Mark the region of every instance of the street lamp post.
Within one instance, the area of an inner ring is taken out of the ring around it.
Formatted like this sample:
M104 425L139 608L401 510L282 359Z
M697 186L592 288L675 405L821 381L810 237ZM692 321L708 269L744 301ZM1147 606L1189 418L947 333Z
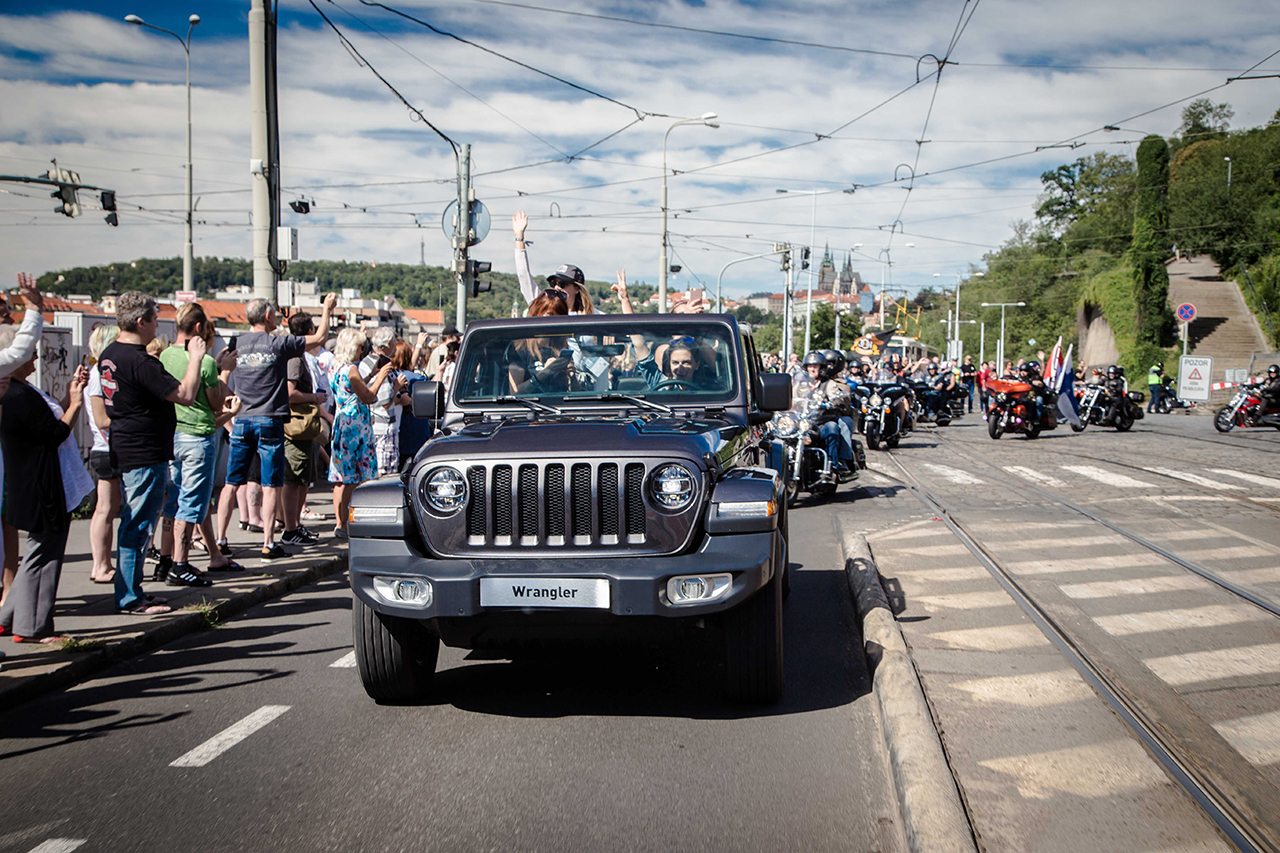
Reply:
M817 196L840 192L847 194L853 194L855 189L831 190L802 190L776 189L777 194L789 194L810 195L813 199L813 204L811 218L811 232L809 244L810 260L806 312L805 335L805 353L809 352L811 344L812 292L816 275L814 268L814 259L816 255L816 222Z
M1002 369L1005 360L1004 356L1005 334L1005 311L1007 307L1023 307L1027 304L1024 302L1016 302L1012 303L981 303L981 307L1001 307L1001 327L999 340L997 346L997 363Z
M663 160L661 194L661 241L659 287L659 313L667 313L668 256L668 198L667 175L667 142L670 132L678 126L699 123L712 128L718 128L720 124L714 120L719 116L714 112L707 112L698 118L678 120L669 127L664 135L663 146Z
M1226 196L1229 203L1230 187L1231 181L1232 159L1229 155L1223 158L1227 165Z
M953 360L958 360L960 347L959 322L960 318L959 307L959 297L960 289L963 279L963 274L955 273L948 273L956 276L956 283L954 301L953 324L948 326L949 339L948 350L948 359ZM984 272L975 272L972 277L984 277ZM944 273L934 273L932 277L941 277Z
M187 103L186 146L187 150L185 184L186 207L185 228L185 239L183 257L183 289L189 291L194 290L193 236L192 232L193 218L192 134L191 103L190 46L193 28L202 20L197 14L191 14L188 19L189 25L186 40L173 31L147 23L139 16L131 14L124 17L126 22L171 35L182 45L186 56L186 87Z
M735 259L730 261L723 266L717 278L716 296L715 313L722 313L722 279L725 272L730 266L744 262L773 256L779 254L783 250L775 250L770 252L753 255Z

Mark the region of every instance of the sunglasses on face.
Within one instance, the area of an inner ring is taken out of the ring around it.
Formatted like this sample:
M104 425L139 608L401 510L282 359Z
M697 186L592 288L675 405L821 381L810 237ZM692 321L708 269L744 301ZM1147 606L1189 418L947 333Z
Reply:
M567 302L568 297L566 292L561 289L556 289L557 285L553 285L553 287L543 291L543 295L554 297Z

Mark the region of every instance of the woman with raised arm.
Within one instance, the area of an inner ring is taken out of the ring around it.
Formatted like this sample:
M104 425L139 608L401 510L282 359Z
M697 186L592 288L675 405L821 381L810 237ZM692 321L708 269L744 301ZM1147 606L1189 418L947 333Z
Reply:
M556 271L547 277L548 288L563 290L568 298L568 311L570 315L595 313L591 298L585 287L585 280L581 269L571 264L562 264ZM528 217L524 211L517 211L512 218L512 226L515 239L515 253L516 269L522 295L530 305L538 298L540 289L532 276L524 238L528 223Z

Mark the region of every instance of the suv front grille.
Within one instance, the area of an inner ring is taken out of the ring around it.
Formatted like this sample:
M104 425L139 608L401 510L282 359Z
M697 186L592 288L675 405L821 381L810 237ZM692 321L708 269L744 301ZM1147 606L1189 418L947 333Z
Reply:
M466 512L466 544L471 547L604 546L644 546L647 540L648 512L643 495L646 467L642 462L622 466L614 462L562 464L564 463L472 464L465 473L471 491Z

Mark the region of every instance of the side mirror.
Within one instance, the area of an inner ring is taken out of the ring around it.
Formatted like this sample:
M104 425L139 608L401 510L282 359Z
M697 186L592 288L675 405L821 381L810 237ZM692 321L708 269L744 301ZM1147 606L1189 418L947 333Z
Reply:
M419 381L413 384L412 395L412 412L415 418L437 420L444 415L445 392L436 381Z
M792 392L791 377L785 373L767 373L760 375L761 387L761 393L759 397L759 407L762 411L769 412L786 411L792 407Z

